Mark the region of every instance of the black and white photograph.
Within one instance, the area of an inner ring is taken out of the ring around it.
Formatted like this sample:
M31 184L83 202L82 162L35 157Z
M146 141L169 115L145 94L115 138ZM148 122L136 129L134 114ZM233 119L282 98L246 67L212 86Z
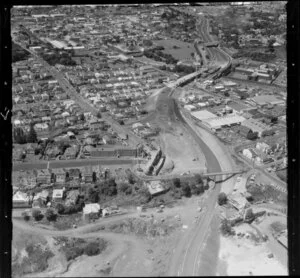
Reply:
M12 218L11 277L81 277L190 276L268 276L289 274L288 253L288 210L287 87L287 1L254 1L250 2L163 3L71 5L13 5L10 11L12 89L12 110L1 110L2 119L11 115L12 135Z

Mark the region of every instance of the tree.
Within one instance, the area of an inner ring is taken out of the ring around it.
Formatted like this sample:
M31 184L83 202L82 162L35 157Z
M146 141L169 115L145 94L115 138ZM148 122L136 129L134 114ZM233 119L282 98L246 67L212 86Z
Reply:
M199 174L195 174L195 180L196 184L203 184L203 180L201 175Z
M254 140L258 138L258 132L249 132L247 135L247 139L250 140Z
M37 221L41 220L43 217L43 216L40 209L33 209L32 212L32 217Z
M268 48L269 52L273 53L275 51L274 46L275 41L276 43L276 39L272 38L268 40Z
M33 125L31 123L29 132L27 136L27 143L36 143L37 141L37 135L35 130L34 129Z
M26 152L24 151L23 150L20 154L19 159L24 162L24 161L26 157Z
M254 220L255 216L252 209L250 208L248 209L247 209L245 213L244 220L247 222L252 222Z
M99 118L102 118L101 112L99 110L96 115L98 119Z
M89 188L88 193L88 201L90 201L92 203L97 203L99 200L99 192L97 191L93 188Z
M227 196L224 192L220 192L222 193L219 193L218 198L218 204L221 206L227 203Z
M227 235L232 235L233 233L232 225L230 223L227 219L223 219L225 220L222 220L220 227L221 233L226 236Z
M181 186L181 182L179 178L174 178L173 180L173 184L176 188L180 188Z
M22 144L26 143L26 135L24 134L24 130L21 128L14 128L14 139L17 144Z
M184 183L182 186L182 192L185 197L190 197L191 195L191 188L189 184L188 183Z
M128 182L133 185L136 181L134 175L131 173L129 173L128 178Z
M56 221L57 215L55 211L51 208L48 208L45 214L47 220L50 221Z
M83 113L82 112L79 116L79 120L82 121L86 120L85 119L85 117Z
M56 205L56 209L59 214L63 214L65 211L65 206L63 204L59 203Z

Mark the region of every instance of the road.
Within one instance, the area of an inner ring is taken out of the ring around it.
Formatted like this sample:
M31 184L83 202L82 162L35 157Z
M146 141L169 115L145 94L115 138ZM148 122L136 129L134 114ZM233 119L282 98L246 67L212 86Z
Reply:
M76 100L76 102L82 109L84 111L90 112L95 115L100 111L92 105L77 92L77 91L69 82L63 75L63 74L54 67L50 65L35 52L29 49L23 45L19 42L13 41L27 51L33 55L43 66L59 83L61 87L67 94L71 99ZM103 116L103 119L109 123L114 130L118 133L124 133L130 135L128 140L134 145L136 145L143 142L142 139L135 135L132 131L128 129L123 127L118 123L110 117L106 116Z
M216 186L210 193L204 205L204 211L199 221L195 226L185 234L178 244L170 265L168 275L173 276L197 276L199 272L199 257L201 248L208 233L209 227L215 212L217 197L222 187ZM222 170L218 160L210 148L199 138L195 132L184 120L179 110L177 103L169 108L169 111L173 111L174 114L178 119L193 136L205 156L207 162L208 172L221 172ZM169 101L170 104L172 101Z
M131 159L83 159L81 160L53 160L49 162L49 168L53 169L54 168L64 168L81 167L89 165L99 165L103 166L110 165L126 165L130 166L130 165L138 163L142 161L143 160ZM15 162L13 165L13 171L23 171L35 169L47 169L48 163L48 161L37 161L39 162L35 162L29 163L31 162L20 163L16 164Z

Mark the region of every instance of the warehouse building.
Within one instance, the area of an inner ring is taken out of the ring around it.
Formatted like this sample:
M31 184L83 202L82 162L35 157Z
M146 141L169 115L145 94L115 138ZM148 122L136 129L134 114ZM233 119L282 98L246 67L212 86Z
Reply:
M226 116L211 118L206 119L202 121L204 125L205 125L213 131L223 129L221 128L229 127L241 124L242 122L246 120L244 117L237 115L226 115Z
M284 105L285 103L285 101L283 100L281 100L272 95L263 95L261 96L257 96L252 98L253 101L257 104L261 106L264 106L269 104L274 105Z
M195 118L197 120L202 121L206 119L212 118L216 118L217 117L216 115L212 113L207 110L203 110L199 111L193 112L191 114L193 118Z
M248 119L244 121L243 121L241 125L246 127L250 129L254 132L257 132L260 138L263 132L272 129L269 126L262 123L252 118L253 119Z

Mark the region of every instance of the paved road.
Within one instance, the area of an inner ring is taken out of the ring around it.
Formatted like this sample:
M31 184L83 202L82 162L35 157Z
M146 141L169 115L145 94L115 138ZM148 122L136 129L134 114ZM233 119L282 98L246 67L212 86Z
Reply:
M58 80L59 84L64 91L69 95L71 99L75 100L84 111L90 112L95 115L100 111L90 104L87 100L82 97L63 75L63 74L54 67L50 65L33 51L27 48L23 45L15 41L15 43L19 45L27 51L31 53L44 67L56 80ZM130 130L120 125L114 120L110 117L104 117L103 115L103 119L109 123L114 130L118 133L122 133L129 134L129 141L131 141L133 145L136 145L143 142L142 139L137 136Z
M55 161L57 160L50 161L49 166L49 168L64 168L81 167L89 165L99 165L103 166L114 165L130 165L135 164L143 160L131 159L84 159L82 160L61 160ZM39 161L39 162L14 164L13 167L13 171L29 170L36 169L46 169L48 164L48 161Z

